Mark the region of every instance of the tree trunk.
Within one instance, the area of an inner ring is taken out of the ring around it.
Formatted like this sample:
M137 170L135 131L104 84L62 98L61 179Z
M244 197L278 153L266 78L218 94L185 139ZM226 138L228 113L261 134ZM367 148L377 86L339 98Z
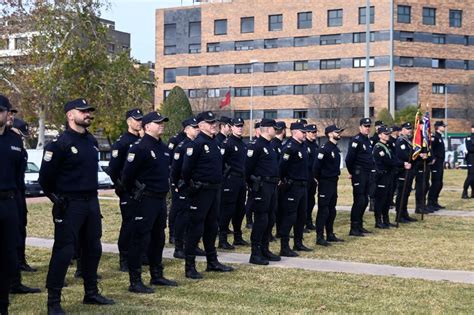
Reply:
M45 117L46 115L44 105L41 105L39 109L38 118L39 116L38 135L38 140L37 144L36 149L41 150L44 148L45 140Z

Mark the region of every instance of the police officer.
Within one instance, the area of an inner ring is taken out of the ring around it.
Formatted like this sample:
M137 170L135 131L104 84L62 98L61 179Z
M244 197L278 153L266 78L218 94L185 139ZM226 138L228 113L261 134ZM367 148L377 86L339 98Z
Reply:
M67 118L68 128L61 134L57 140L47 145L45 149L39 176L39 182L45 193L53 203L53 217L55 228L55 237L46 285L48 289L48 312L54 314L65 313L61 307L61 292L68 267L75 250L77 239L80 244L83 264L82 269L85 292L83 303L100 305L113 304L113 300L107 299L98 292L97 281L97 270L102 251L100 239L102 234L101 215L97 196L98 182L98 144L96 140L87 130L93 118L91 114L95 109L84 99L76 99L65 104L64 109Z
M278 172L278 161L277 154L270 143L275 134L275 120L263 118L260 124L260 136L252 147L248 147L245 167L246 171L246 179L249 189L248 201L252 204L255 219L252 230L251 237L252 250L249 262L253 264L262 265L268 265L269 261L280 261L280 257L272 253L269 249L270 236L274 222L275 211L277 199L277 185L279 181Z
M393 187L393 174L392 169L397 168L403 168L408 171L411 167L410 163L399 160L392 150L388 146L391 130L383 126L378 128L377 132L379 136L379 142L376 143L373 152L373 154L377 172L376 177L376 185L374 210L375 220L375 228L384 229L390 228L391 224L389 218L389 210Z
M246 212L246 228L251 229L252 229L253 224L253 220L252 213L253 212L252 207L252 201L251 199L247 198L246 202L245 206ZM248 144L248 149L251 149L253 145L255 145L256 141L260 136L260 121L256 121L258 122L255 122L254 127L255 137ZM247 192L247 197L248 197L249 193L249 189Z
M421 153L414 159L413 164L414 171L415 175L415 200L416 204L415 213L420 213L427 214L435 212L432 208L426 205L426 195L429 189L430 169L433 162L433 158L431 152L427 152L426 148L422 148Z
M316 124L309 124L305 126L306 136L306 145L308 153L308 184L307 205L306 228L308 230L315 230L316 228L312 221L312 215L313 209L315 205L315 196L317 188L317 183L313 179L313 175L312 168L317 155L317 151L319 147L316 141L318 131Z
M345 130L334 125L331 125L325 128L325 134L329 140L319 148L317 152L317 156L313 163L312 173L314 177L318 182L318 211L316 219L316 244L323 246L329 246L331 242L341 242L345 241L336 236L333 229L334 222L336 217L337 191L337 186L340 173L340 169L341 157L339 148L337 147L337 143L341 138L340 134ZM326 230L326 240L324 237L324 230Z
M283 141L285 140L286 136L286 129L287 127L285 122L283 121L277 121L275 125L275 137L272 138L271 143L272 146L275 151L278 155L278 162L280 159L281 154L283 147ZM280 238L280 232L279 234L281 224L282 210L278 205L278 198L276 207L277 209L275 214L276 236Z
M431 166L431 186L428 193L428 206L435 211L446 208L439 204L438 199L443 186L444 163L445 155L445 145L443 139L443 134L445 130L446 124L442 121L436 121L434 126L435 128L435 132L431 140L433 145L431 146L434 160L434 162Z
M471 198L474 198L474 123L471 127L471 136L466 138L465 147L466 145L466 153L465 157L468 170L467 176L463 186L462 199L468 199L468 189L471 185Z
M200 128L200 133L187 149L184 158L182 168L182 177L187 187L190 200L189 215L189 223L186 235L185 246L185 276L192 279L201 279L202 275L195 269L195 249L202 235L207 261L207 267L206 271L227 272L232 271L232 267L221 264L217 258L217 254L215 243L218 231L218 217L220 202L220 191L223 178L222 169L222 157L220 149L215 139L217 131L217 120L215 114L209 110L201 113L196 117Z
M298 256L296 252L289 249L289 232L294 225L294 245L293 249L297 251L312 251L303 244L303 233L305 222L306 224L308 177L308 151L304 144L305 136L305 125L301 123L292 123L290 126L292 136L287 142L282 151L282 155L279 164L280 175L282 183L279 198L279 205L282 210L282 217L280 233L281 237L281 248L280 255L290 257Z
M164 130L164 123L169 119L156 112L151 112L142 117L142 125L145 130L145 134L141 140L129 149L123 170L122 181L126 191L134 197L131 206L133 214L132 232L129 249L129 270L130 282L129 291L136 293L154 293L153 289L144 285L141 278L141 270L143 254L147 249L151 276L150 285L177 286L176 282L164 278L163 273L162 256L165 240L165 232L167 211L166 206L166 196L169 189L168 177L169 179L170 151L160 138Z
M370 132L371 122L370 118L364 118L360 120L359 134L352 138L349 143L348 152L345 161L352 182L353 190L353 203L351 211L351 226L349 235L356 236L363 236L363 233L371 233L363 227L363 216L369 202L369 196L372 192L375 172L375 166L372 154L372 146L368 136Z
M242 137L244 122L242 118L235 118L230 121L231 129L231 134L225 139L221 145L221 151L223 155L224 176L221 194L221 210L219 216L219 248L231 250L235 248L234 245L249 245L242 237L242 232L241 227L245 211L246 184L245 181L245 162L247 150L247 145L243 142ZM231 220L232 220L234 232L234 239L233 246L227 242L228 227Z
M378 129L381 127L385 126L384 122L380 120L378 120L374 122L374 125L375 131L373 135L370 139L372 146L376 146L374 145L379 142L380 138L379 137Z
M216 140L219 146L223 143L226 138L232 133L231 128L231 118L225 116L221 116L219 120L219 126L220 130L218 134L216 136Z
M120 137L112 146L112 157L109 163L109 174L114 184L116 193L120 199L120 208L122 219L118 242L120 271L124 272L128 272L128 250L130 246L131 231L133 214L132 210L129 205L130 201L130 197L126 192L121 182L122 172L129 148L137 141L140 139L139 133L142 128L141 120L143 116L143 114L141 110L137 108L126 111L126 122L128 127L127 132L120 136Z
M189 199L184 190L184 182L181 176L182 165L183 159L187 149L199 133L198 121L193 117L181 121L182 123L186 137L175 149L173 156L170 172L170 180L172 191L172 203L173 211L169 212L175 212L174 228L175 246L175 250L173 256L176 258L183 259L185 258L184 245L184 237L188 222Z
M397 218L398 222L403 223L414 222L418 220L409 216L407 209L408 200L411 192L414 176L413 168L409 169L410 170L399 169L398 176L396 204ZM411 139L412 135L412 125L409 121L402 125L399 137L396 141L396 145L395 152L397 157L402 161L411 163L411 159L413 151Z
M398 125L394 125L390 128L391 130L391 135L388 141L387 145L391 151L394 156L396 156L396 142L399 136L401 129ZM394 197L397 190L398 176L399 168L395 167L393 168L392 169L392 181L393 179L390 201L390 208L394 208L395 204Z

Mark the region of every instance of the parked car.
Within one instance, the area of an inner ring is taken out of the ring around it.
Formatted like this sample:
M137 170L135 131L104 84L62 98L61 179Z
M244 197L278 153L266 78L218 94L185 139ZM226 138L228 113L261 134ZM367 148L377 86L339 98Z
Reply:
M27 162L27 167L25 173L25 182L26 190L25 192L26 196L39 196L43 194L43 192L40 185L39 184L38 180L39 176L39 167L33 162Z
M99 161L98 180L98 184L100 189L104 189L111 188L113 187L113 183L109 175L105 172L105 168L107 168L109 162L107 161Z

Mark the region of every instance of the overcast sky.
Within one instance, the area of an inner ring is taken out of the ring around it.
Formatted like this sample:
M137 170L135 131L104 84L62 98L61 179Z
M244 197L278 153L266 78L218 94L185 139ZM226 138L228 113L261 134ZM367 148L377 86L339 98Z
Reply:
M132 56L142 62L155 61L154 51L155 35L155 10L158 8L173 7L180 6L182 2L184 6L192 4L192 0L110 0L111 4L111 9L103 14L104 18L115 21L117 30L131 33L131 42Z

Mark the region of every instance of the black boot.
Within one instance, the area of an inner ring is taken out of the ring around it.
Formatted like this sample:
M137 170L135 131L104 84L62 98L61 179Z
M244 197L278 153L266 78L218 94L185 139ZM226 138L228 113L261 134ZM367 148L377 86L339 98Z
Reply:
M331 246L331 244L325 239L323 234L317 234L316 243L317 245L326 246L324 247Z
M249 263L259 265L267 265L270 263L269 262L262 254L262 250L261 245L252 244L251 254L250 256Z
M134 270L130 269L129 271L130 281L130 285L128 289L129 292L137 293L150 294L155 292L156 291L152 288L148 287L143 284L141 276L141 269L138 269Z
M196 270L195 257L194 255L186 255L185 260L185 274L186 278L195 279L201 279L204 277Z
M312 249L307 247L304 245L302 240L295 240L293 250L298 251L302 251L309 252L313 251Z
M21 271L18 269L12 282L10 288L10 293L13 294L32 294L39 293L42 291L38 288L33 288L23 285L21 279Z
M445 208L447 207L440 205L438 201L437 200L434 204L434 208L435 207L439 210L443 209L447 209Z
M389 214L383 214L382 216L382 220L383 224L389 228L392 227L396 227L396 224L392 224L390 221Z
M363 237L364 235L360 229L359 223L357 222L351 222L351 226L349 234L351 236Z
M281 261L281 257L273 253L269 250L269 244L264 244L262 247L262 254L264 258L265 258L269 261Z
M387 229L388 227L382 223L382 219L380 214L376 214L375 217L375 228L383 229Z
M369 212L374 212L374 210L375 200L372 198L370 198L369 201Z
M37 272L37 269L32 267L27 263L25 259L24 259L20 265L20 270L26 272Z
M48 315L64 315L65 313L61 306L61 289L49 289L48 287L48 294L47 303L48 311Z
M228 242L227 238L227 234L224 230L224 232L220 232L219 237L219 241L218 248L226 250L232 250L236 248Z
M462 195L462 197L460 198L465 199L469 199L467 190L463 190Z
M74 277L77 278L82 278L83 274L82 276L82 265L81 258L77 258L76 263L76 270L74 274Z
M316 226L311 222L308 222L306 225L306 229L311 230L309 231L313 231L316 230Z
M150 274L151 276L150 285L167 286L178 286L177 282L167 279L163 276L163 267L160 263L160 265L154 266L150 266Z
M287 257L297 257L300 255L294 251L290 249L289 244L289 240L287 239L283 239L283 238L280 240L281 244L280 256Z
M339 238L333 233L328 233L327 237L327 241L330 242L344 242L344 240Z
M372 233L372 232L368 230L363 227L363 220L361 220L359 226L359 230L363 233L368 234Z
M420 207L416 207L415 212L415 213L420 214L429 214L432 212L426 211L428 210L423 207L419 206Z
M207 266L206 271L211 272L230 272L234 270L234 268L220 263L217 258L217 253L215 252L207 255Z
M244 240L241 233L234 232L234 238L233 245L236 246L248 246L249 244L248 242Z
M105 297L99 293L97 288L93 288L95 289L85 290L85 295L83 299L83 304L98 305L111 305L115 304L115 301L111 299Z
M202 249L198 247L200 246L196 246L195 251L195 256L199 256L204 257L206 256L206 252Z
M6 304L0 304L0 315L8 315L8 303L4 303Z
M120 269L118 269L122 272L127 272L129 271L128 262L128 252L120 252L119 257L119 261Z
M184 245L182 241L177 239L175 239L175 249L173 255L174 258L183 259L185 259Z

